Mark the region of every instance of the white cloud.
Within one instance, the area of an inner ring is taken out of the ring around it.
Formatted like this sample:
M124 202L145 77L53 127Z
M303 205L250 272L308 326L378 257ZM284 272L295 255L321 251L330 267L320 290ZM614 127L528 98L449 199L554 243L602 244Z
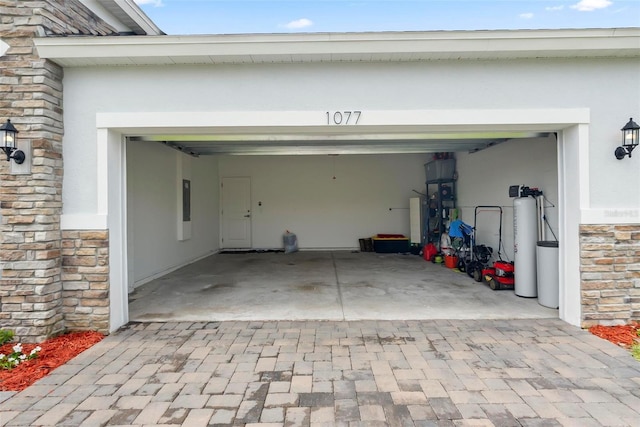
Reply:
M564 6L562 5L558 5L560 6L556 6L546 7L545 10L548 11L559 11L564 9Z
M312 21L306 18L302 18L289 22L283 26L289 29L299 29L309 27L313 25Z
M599 9L607 8L613 4L613 2L609 0L582 0L570 7L579 11L591 11Z
M164 6L162 0L133 0L139 5L145 5L150 4L154 6L155 7L160 7Z
M525 19L531 19L535 16L534 15L533 13L523 13L519 15L520 18Z

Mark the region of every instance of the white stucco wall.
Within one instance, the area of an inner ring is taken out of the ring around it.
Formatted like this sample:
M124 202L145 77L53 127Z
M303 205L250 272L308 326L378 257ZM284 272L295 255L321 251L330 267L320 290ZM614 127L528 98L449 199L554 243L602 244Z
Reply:
M242 132L251 132L252 126L269 127L271 119L277 118L277 125L294 131L307 129L311 122L317 133L324 131L314 117L332 110L361 110L372 130L395 131L407 130L401 124L417 125L411 132L428 131L493 130L480 119L485 118L503 129L561 131L558 153L561 210L561 318L578 325L580 317L578 223L637 222L640 217L640 192L629 191L640 179L636 156L618 162L612 153L620 141L620 129L630 117L640 116L640 98L628 94L640 93L639 62L637 58L584 59L567 60L491 60L387 63L322 63L113 67L97 69L89 67L65 69L64 205L63 226L67 217L83 217L109 212L109 221L120 224L118 204L119 181L111 174L111 160L107 180L98 150L116 153L120 143L114 135L130 135L137 124L146 133L193 133L186 121L201 131L212 123L230 133L243 125ZM506 177L494 191L505 195L507 186L512 183L546 186L532 181L508 182ZM500 170L483 168L478 181ZM465 204L476 204L468 194L462 199ZM97 220L94 228L103 228L104 218ZM513 161L512 154L505 152L504 162ZM116 240L110 253L118 255ZM106 129L115 137L105 138ZM535 126L541 123L555 123L548 126ZM120 285L112 280L112 288Z
M475 206L501 206L503 211L502 236L503 243L502 254L510 260L514 260L513 213L513 199L508 196L509 185L524 185L541 189L547 199L545 214L554 233L559 237L558 212L559 203L558 191L557 142L553 134L546 138L541 138L509 141L472 154L457 153L457 168L460 176L457 182L458 200L462 220L473 226ZM477 222L477 243L491 246L495 251L498 247L499 211L478 209ZM555 240L553 236L547 229L547 240Z
M143 283L148 279L186 264L194 260L218 250L219 215L219 192L217 162L217 158L191 158L160 144L144 142L127 143L127 216L129 285L130 289ZM183 177L191 178L191 239L178 241L178 190L177 181ZM183 171L178 178L178 162L189 164L190 171Z
M499 61L437 61L422 63L339 63L244 65L102 68L69 68L65 70L64 214L92 213L96 210L95 169L96 112L153 112L280 111L349 109L368 110L455 109L511 109L586 108L592 113L589 128L590 196L590 208L639 208L640 192L631 192L620 182L640 182L640 169L635 158L617 161L612 153L620 140L620 129L631 116L640 116L640 100L627 94L640 92L640 76L637 59L627 59L525 60Z
M404 155L283 156L226 156L220 158L220 177L251 177L252 229L253 247L259 249L282 248L282 235L287 229L297 234L300 249L358 248L358 239L368 237L378 233L389 233L409 235L409 198L417 195L412 190L424 192L424 164L428 157L422 154Z

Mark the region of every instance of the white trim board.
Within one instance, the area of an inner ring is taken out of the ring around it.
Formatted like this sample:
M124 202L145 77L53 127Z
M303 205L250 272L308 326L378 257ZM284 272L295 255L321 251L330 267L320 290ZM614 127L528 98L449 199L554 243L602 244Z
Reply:
M584 224L594 225L601 224L640 224L640 209L636 208L610 208L608 209L583 209L581 215L582 220L581 223Z
M107 214L61 214L60 224L61 230L104 230L108 228Z
M358 134L372 132L409 132L413 131L438 132L455 130L460 132L525 130L530 131L556 131L577 124L590 123L590 113L588 108L556 109L456 110L362 110L358 124L350 125L327 125L326 111L247 111L225 112L166 112L144 113L129 112L117 113L97 113L96 118L97 129L112 129L128 134L152 135L158 133L184 133L187 128L191 134L199 134L203 132L220 133L256 133L267 132L276 133L299 132L304 129L305 133L316 134Z

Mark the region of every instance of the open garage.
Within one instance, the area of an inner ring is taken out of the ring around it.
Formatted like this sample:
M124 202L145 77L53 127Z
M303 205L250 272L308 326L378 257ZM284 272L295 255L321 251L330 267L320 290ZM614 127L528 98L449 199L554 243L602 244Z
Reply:
M517 298L512 291L494 292L465 274L425 261L421 256L357 253L359 239L382 233L411 236L409 200L418 197L424 207L418 240L411 242L422 247L428 237L429 204L438 197L437 188L426 186L425 163L432 161L435 152L449 151L457 160L455 205L461 219L476 226L478 241L495 248L495 259L513 260L513 208L507 185L524 183L547 191L549 227L557 229L557 142L554 133L501 132L396 134L323 136L299 134L296 138L279 135L224 135L132 136L127 139L127 237L131 320L194 320L337 319L528 318L557 316L557 311L540 307L535 299ZM283 232L295 232L302 254L269 253L283 250ZM503 209L502 230L496 212L475 214L477 205L495 205ZM188 222L182 204L185 180L189 187Z

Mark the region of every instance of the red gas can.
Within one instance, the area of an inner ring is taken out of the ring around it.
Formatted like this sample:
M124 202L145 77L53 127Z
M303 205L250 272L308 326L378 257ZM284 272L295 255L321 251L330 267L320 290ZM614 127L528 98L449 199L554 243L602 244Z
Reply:
M428 243L424 248L423 252L423 256L426 261L433 261L434 258L438 251L436 247L433 243Z

